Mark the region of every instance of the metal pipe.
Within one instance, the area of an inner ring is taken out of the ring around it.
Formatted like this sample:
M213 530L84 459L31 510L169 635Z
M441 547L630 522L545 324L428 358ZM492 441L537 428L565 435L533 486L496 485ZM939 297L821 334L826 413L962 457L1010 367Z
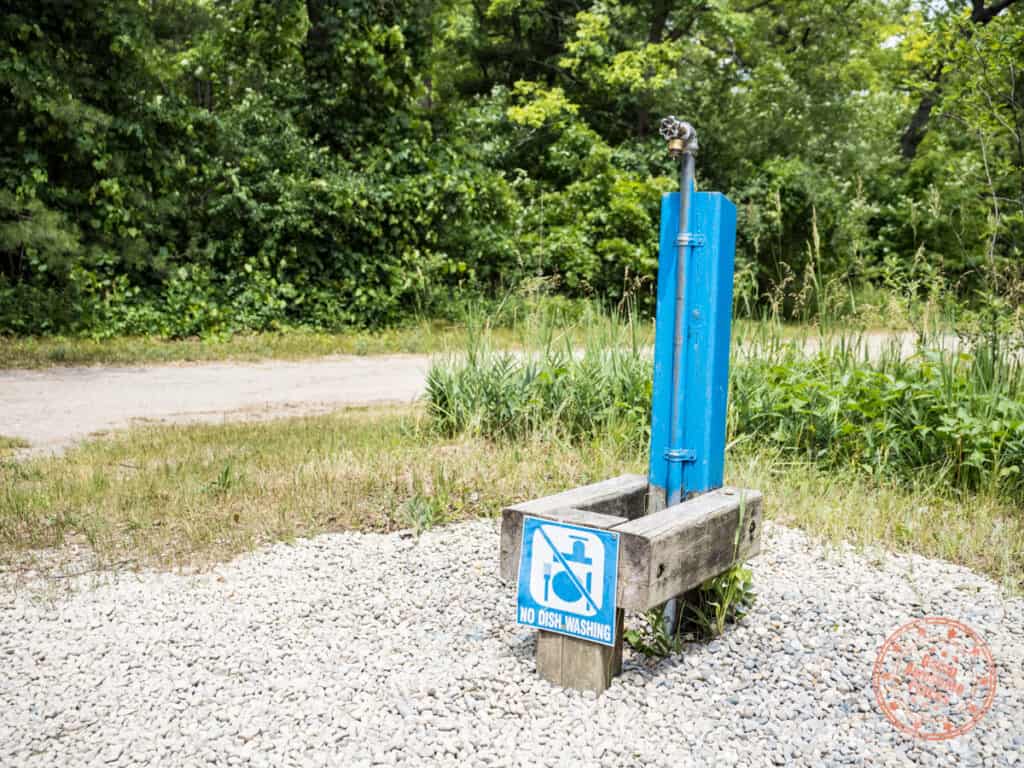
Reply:
M680 205L677 252L675 304L673 344L673 370L670 425L670 450L675 451L683 449L682 441L684 434L683 414L680 405L680 398L686 363L686 346L685 342L687 330L685 299L687 264L690 251L688 237L690 198L694 175L694 158L692 152L686 150L682 155L680 174ZM682 462L672 457L668 465L667 506L680 503L682 496Z
M696 131L690 124L671 116L661 121L661 135L668 141L670 156L681 157L680 172L680 206L677 239L676 285L675 290L670 429L666 491L666 507L680 503L682 499L682 456L684 449L684 412L681 407L681 391L685 375L687 323L686 310L686 277L690 250L693 245L689 235L689 221L690 201L694 178L694 155L698 148ZM679 598L672 598L665 604L662 616L664 629L667 635L674 636L679 620Z

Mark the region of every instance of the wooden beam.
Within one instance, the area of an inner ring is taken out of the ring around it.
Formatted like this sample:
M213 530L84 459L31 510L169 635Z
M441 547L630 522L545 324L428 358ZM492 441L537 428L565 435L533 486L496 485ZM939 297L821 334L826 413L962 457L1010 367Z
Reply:
M624 611L644 611L686 592L760 552L763 500L759 491L728 488L718 489L650 514L643 514L647 504L647 479L638 475L627 475L503 509L499 573L504 580L514 583L518 577L523 517L528 515L548 520L613 531L619 534L619 553L615 645L611 647L543 630L537 634L536 663L538 675L558 686L601 693L621 671Z
M763 514L763 498L759 491L723 488L699 496L655 513L620 524L611 529L620 534L620 556L618 582L618 607L628 611L644 611L696 587L704 581L759 553Z
M618 478L503 509L499 571L502 579L514 583L518 576L523 516L527 515L555 521L614 531L620 535L620 553L618 577L618 607L631 611L644 611L683 593L759 553L764 499L759 491L730 488L717 489L651 514L633 518L590 510L594 508L630 512L645 504L646 480L637 474ZM559 506L567 502L591 506L587 508Z
M508 507L502 511L499 575L504 580L513 582L517 579L522 535L522 519L525 515L596 528L610 528L643 515L646 510L647 478L643 476L630 474Z
M613 678L621 673L623 646L624 611L616 610L616 642L613 647L541 630L537 636L536 660L537 672L544 679L556 685L577 690L588 690L600 694L609 687Z
M515 582L518 577L524 513L517 508L508 508L503 510L500 553L499 574L502 579L509 582ZM596 513L574 508L569 508L529 514L533 517L592 528L609 529L629 521L626 517Z
M515 509L534 516L542 516L542 513L570 507L605 514L621 516L631 519L643 515L646 510L644 506L647 489L647 477L635 474L626 474L614 478L545 497L513 505L508 509Z

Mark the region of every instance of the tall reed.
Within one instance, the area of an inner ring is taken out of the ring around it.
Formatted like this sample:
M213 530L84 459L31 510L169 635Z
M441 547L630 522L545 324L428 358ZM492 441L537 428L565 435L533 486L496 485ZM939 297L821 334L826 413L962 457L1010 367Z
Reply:
M1024 495L1024 366L1007 345L960 342L922 332L909 348L904 339L861 335L828 338L785 338L769 324L734 346L728 423L731 446L771 447L795 459L808 460L824 467L852 467L872 475L912 483L923 471L935 476L950 491L983 490L1013 497ZM477 329L463 353L434 362L428 377L427 402L434 425L446 434L466 432L496 439L513 439L540 432L581 440L605 433L636 449L647 447L652 371L650 350L639 342L641 328L635 317L587 313L571 328L541 323L524 342L523 352L496 352L490 345L485 327Z
M576 323L563 327L547 321L538 322L524 337L524 349L515 352L494 350L486 327L476 323L464 351L435 360L427 376L427 406L435 426L446 434L467 432L493 438L517 438L541 431L569 437L583 439L607 432L635 447L645 444L651 392L651 365L648 351L641 342L643 330L634 314L618 315L589 311Z

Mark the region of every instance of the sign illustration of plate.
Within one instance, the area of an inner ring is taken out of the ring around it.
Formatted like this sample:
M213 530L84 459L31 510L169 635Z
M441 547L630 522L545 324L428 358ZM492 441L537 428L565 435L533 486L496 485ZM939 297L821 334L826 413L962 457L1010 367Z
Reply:
M619 536L613 532L532 518L524 517L517 595L517 623L610 646L615 644L615 626Z

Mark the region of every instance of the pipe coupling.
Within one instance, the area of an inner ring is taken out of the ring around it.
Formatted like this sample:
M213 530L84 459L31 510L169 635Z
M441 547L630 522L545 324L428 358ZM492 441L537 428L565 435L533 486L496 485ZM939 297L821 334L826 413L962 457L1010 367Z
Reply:
M667 140L670 157L676 158L685 153L696 153L699 147L695 128L689 123L672 116L661 119L659 132L663 139Z

